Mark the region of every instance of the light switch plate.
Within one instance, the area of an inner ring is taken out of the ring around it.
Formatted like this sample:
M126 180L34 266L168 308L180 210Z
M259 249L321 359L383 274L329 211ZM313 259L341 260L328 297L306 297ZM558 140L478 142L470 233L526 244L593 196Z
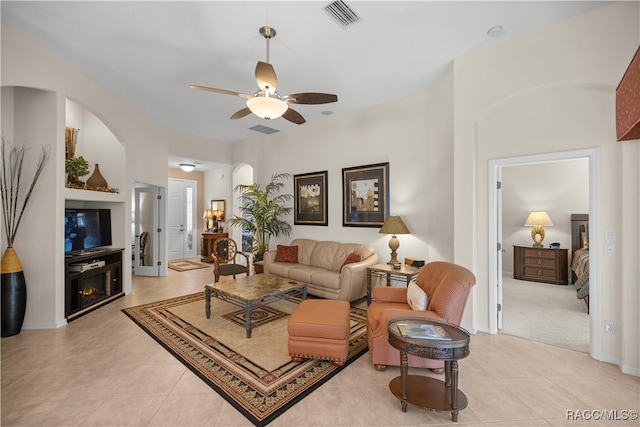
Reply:
M609 230L604 230L605 236L605 242L608 243L616 243L616 230L615 230L607 229Z

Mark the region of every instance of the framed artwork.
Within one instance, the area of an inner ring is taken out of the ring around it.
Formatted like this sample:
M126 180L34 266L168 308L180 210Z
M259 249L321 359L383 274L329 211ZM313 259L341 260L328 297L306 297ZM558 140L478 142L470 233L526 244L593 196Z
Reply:
M328 226L328 220L327 171L294 175L294 224L299 225L313 225Z
M343 226L381 227L389 213L389 162L377 164L346 168L342 168L343 194Z

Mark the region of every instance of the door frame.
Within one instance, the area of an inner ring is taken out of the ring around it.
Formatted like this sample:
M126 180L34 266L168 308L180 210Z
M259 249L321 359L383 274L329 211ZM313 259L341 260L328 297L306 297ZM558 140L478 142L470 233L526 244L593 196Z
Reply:
M139 221L138 217L139 213L135 201L135 194L138 188L147 187L152 187L156 189L158 197L157 204L157 223L155 227L154 237L157 241L157 253L156 257L157 265L157 270L153 271L144 269L146 271L137 274L152 276L167 276L167 240L165 231L166 229L166 212L167 206L165 202L166 187L165 187L139 180L131 180L131 187L134 198L131 202L132 204L132 211L134 218L134 227L135 229L135 222ZM139 242L134 241L135 250L138 251ZM132 233L133 238L137 240L134 229ZM131 271L135 273L135 260ZM135 254L132 254L135 258L139 257Z
M498 313L498 303L502 302L502 289L498 285L502 282L498 276L498 255L502 253L497 251L500 235L498 229L502 229L501 214L497 211L502 209L502 202L497 183L501 177L503 167L570 160L589 159L589 229L590 247L600 248L599 224L600 220L600 149L589 149L550 153L489 160L488 175L489 198L488 203L489 211L488 215L489 275L489 332L493 334L498 333L499 318ZM589 281L590 305L590 355L597 360L602 360L602 330L597 326L602 324L602 307L600 269L600 253L596 250L590 255L589 262L590 277Z

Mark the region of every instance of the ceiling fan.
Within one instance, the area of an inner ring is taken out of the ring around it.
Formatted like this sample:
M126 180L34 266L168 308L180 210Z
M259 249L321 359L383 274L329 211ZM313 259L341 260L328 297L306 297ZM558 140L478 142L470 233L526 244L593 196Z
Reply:
M288 104L325 104L337 101L337 95L311 92L293 94L282 96L276 91L277 85L277 77L273 67L269 62L269 40L277 35L275 29L268 26L259 28L259 32L267 41L267 62L258 61L255 71L255 75L259 90L251 95L228 90L196 85L189 86L193 88L223 94L237 96L247 99L247 106L232 115L230 119L238 119L252 113L267 120L283 117L287 120L296 124L302 124L306 122L301 114L291 108Z

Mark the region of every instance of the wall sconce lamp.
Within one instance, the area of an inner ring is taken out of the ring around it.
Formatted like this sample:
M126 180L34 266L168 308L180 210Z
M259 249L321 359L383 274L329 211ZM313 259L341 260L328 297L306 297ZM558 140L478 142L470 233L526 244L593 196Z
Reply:
M214 215L213 211L209 209L208 209L204 211L203 217L206 221L206 231L208 232L212 232L213 230L213 225L215 216Z
M398 234L411 234L402 220L400 216L389 216L385 221L382 227L379 231L380 234L391 234L392 236L389 242L389 247L391 250L391 260L386 264L393 265L395 269L400 267L400 262L398 261L396 252L399 247L399 241L396 236Z
M532 238L534 242L533 247L543 247L542 242L544 239L545 233L544 226L552 226L554 225L546 211L534 211L529 214L524 225L533 227L531 232Z
M186 172L190 172L194 170L195 168L195 164L189 163L180 163L179 165L182 170Z

